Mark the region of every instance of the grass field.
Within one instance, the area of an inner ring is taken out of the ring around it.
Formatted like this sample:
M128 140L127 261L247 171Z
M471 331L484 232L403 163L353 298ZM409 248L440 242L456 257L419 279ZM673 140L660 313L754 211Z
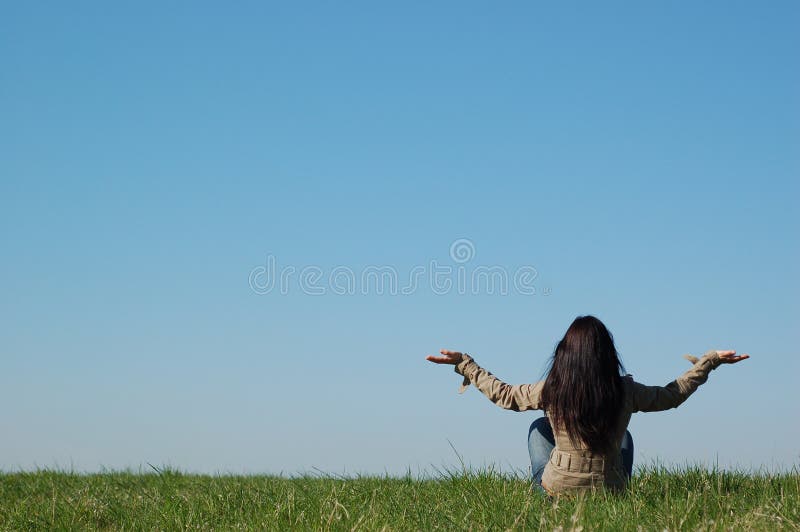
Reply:
M796 467L791 473L750 475L736 472L710 471L690 467L672 470L654 466L636 471L628 492L618 496L602 491L575 497L550 498L531 491L525 479L500 475L490 470L479 472L444 472L431 479L379 477L336 478L332 477L202 476L167 470L146 474L123 472L83 475L51 471L0 473L0 529L245 529L426 530L430 529L653 530L800 530L800 475Z

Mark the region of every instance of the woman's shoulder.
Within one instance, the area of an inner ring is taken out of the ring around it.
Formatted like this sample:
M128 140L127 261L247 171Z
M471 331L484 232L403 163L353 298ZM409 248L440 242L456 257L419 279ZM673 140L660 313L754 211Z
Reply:
M624 389L624 394L625 408L629 411L633 409L635 390L636 386L640 384L634 380L633 374L626 374L622 376L622 380Z

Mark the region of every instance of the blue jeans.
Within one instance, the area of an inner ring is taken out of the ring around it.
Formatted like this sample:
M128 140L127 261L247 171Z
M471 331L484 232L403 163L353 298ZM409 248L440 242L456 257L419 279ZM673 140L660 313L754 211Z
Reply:
M541 417L533 422L530 427L528 437L528 446L531 463L532 484L535 489L544 491L541 485L542 475L545 467L549 460L551 452L555 448L555 443L551 425L547 417ZM621 447L621 456L625 474L630 479L632 473L634 446L630 432L626 431Z

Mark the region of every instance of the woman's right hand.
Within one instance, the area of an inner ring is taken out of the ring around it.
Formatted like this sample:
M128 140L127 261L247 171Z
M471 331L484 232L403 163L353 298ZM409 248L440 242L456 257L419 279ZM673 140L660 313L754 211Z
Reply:
M717 350L716 352L720 359L722 363L733 364L749 358L749 355L746 354L738 356L736 355L736 351L732 350L723 351Z

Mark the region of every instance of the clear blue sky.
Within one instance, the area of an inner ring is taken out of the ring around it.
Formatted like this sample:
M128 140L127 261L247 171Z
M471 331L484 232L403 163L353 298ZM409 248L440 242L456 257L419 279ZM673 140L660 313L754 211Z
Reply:
M0 424L0 469L67 466L82 470L167 464L193 471L396 473L458 463L448 440L470 464L525 469L527 427L537 414L504 412L473 389L458 396L459 376L423 358L443 347L470 352L478 362L511 384L538 380L556 343L576 315L595 314L609 326L629 372L647 384L666 384L689 367L680 355L729 348L752 354L747 363L720 368L681 409L633 417L637 464L652 460L786 468L800 461L798 329L800 314L798 218L800 147L800 4L793 2L459 2L140 2L6 2L0 9ZM410 294L308 295L298 288L258 295L249 285L250 273L272 255L280 266L363 269L370 265L390 266L403 275L434 260L453 267L450 244L468 238L476 253L465 266L536 267L536 294L449 293L440 296L424 285Z

